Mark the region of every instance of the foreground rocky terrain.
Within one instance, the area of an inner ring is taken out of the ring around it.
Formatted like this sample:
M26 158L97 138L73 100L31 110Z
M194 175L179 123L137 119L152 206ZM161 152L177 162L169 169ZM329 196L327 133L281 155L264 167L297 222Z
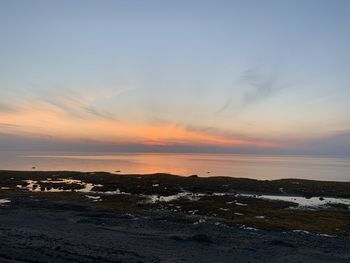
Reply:
M0 262L283 262L350 262L350 215L347 203L350 192L349 183L322 182L299 180L262 181L221 177L217 178L180 177L166 174L146 175L117 175L104 173L50 172L24 172L0 171ZM292 202L270 199L270 195L285 198L295 196ZM298 203L299 198L306 202Z
M301 231L295 232L266 231L234 226L217 225L208 223L192 224L168 221L163 219L138 217L116 213L109 210L94 208L62 202L26 199L16 197L10 205L0 206L0 262L350 262L350 239L343 237L331 237L309 234Z

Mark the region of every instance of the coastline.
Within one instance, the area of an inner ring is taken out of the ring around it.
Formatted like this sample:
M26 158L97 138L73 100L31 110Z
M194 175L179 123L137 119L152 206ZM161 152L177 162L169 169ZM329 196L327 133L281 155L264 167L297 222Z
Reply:
M265 257L271 262L280 262L282 258L290 258L294 261L323 262L331 260L339 262L349 262L350 211L348 206L336 203L332 204L325 202L321 205L307 207L290 202L260 198L265 195L298 196L306 200L317 197L327 200L327 198L350 199L350 183L287 179L273 181L226 177L205 177L191 176L187 177L164 174L140 175L119 175L101 172L87 173L80 172L0 171L0 200L8 200L0 205L0 229L2 233L0 241L0 259L4 262L94 262L99 261L110 262L231 262L233 257L238 262L261 262L261 257Z

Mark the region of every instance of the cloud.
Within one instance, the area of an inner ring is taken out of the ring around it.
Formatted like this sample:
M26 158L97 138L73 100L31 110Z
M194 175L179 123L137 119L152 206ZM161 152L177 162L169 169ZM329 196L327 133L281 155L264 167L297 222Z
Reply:
M272 148L268 150L260 147L256 147L253 145L238 145L229 147L222 145L202 144L191 141L185 142L177 140L170 140L163 144L156 142L148 143L144 141L102 141L91 139L83 139L67 140L54 138L47 136L28 136L9 134L0 133L0 148L3 150L31 150L29 151L43 150L56 151L54 150L65 151L110 151L133 152L196 152L219 153L271 153L275 151Z
M114 121L118 120L115 113L103 107L104 103L97 103L101 101L108 101L113 99L128 91L128 88L124 88L116 90L109 88L86 88L82 89L76 88L75 89L58 87L50 88L45 88L34 86L34 100L41 102L44 102L57 108L66 114L71 117L83 119L88 119L92 116L108 120Z
M3 112L7 112L5 113L12 112L16 111L16 107L13 106L8 104L9 103L5 103L0 101L0 113Z
M350 129L334 133L327 136L311 139L292 139L271 139L250 137L245 135L213 127L204 127L173 123L164 121L160 124L143 125L104 121L96 123L81 123L73 120L68 126L71 132L67 136L59 132L55 134L51 131L56 132L58 128L53 123L48 125L49 129L42 132L37 128L29 130L24 126L7 123L0 123L0 148L4 150L62 150L69 151L73 150L92 151L143 151L172 152L242 153L261 154L350 154ZM14 133L13 130L20 131Z
M230 98L224 103L225 104L214 113L217 114L218 114L226 110L231 106L232 102L232 100L234 99Z
M0 114L11 114L23 112L23 113L40 108L44 111L49 110L48 106L54 106L49 108L51 109L55 108L70 117L82 119L90 119L92 116L113 121L117 120L115 114L106 107L104 107L104 101L111 100L129 90L126 88L116 90L108 88L73 88L67 88L58 86L44 87L32 84L30 89L12 90L0 96Z
M245 86L249 88L249 90L246 90L243 95L243 100L244 106L261 100L270 97L272 93L276 90L276 82L275 78L260 74L257 69L251 68L253 69L246 70L243 74L241 78L241 83Z
M114 113L113 114L109 112L101 111L98 110L92 106L86 106L84 110L88 113L101 118L109 120L116 121L118 120Z
M277 78L271 74L264 72L256 67L252 67L242 73L238 80L237 79L232 89L237 90L235 89L243 90L242 98L243 100L243 107L247 106L256 102L258 102L268 98L276 91L280 89L277 84ZM231 107L234 101L234 97L228 93L226 97L228 97L221 107L216 111L215 110L214 114L218 114L227 110ZM237 110L240 108L236 108Z
M345 130L341 131L338 131L324 137L315 139L310 142L305 144L304 146L306 150L307 153L314 154L344 154L349 155L350 153L350 130Z
M8 123L0 123L0 127L1 129L16 128L21 127L20 125Z
M230 146L238 145L242 147L246 147L250 146L258 148L262 147L271 148L280 148L287 145L277 140L269 140L262 138L256 138L247 136L240 133L237 133L230 131L213 127L207 127L188 125L177 125L180 127L188 131L201 134L205 134L208 136L212 136L223 140L223 145L227 144L228 148Z

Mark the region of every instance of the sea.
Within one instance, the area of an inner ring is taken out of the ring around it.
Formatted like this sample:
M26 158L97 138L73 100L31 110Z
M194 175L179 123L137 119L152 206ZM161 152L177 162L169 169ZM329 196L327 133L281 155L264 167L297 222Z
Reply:
M103 171L119 174L136 174L169 173L184 176L195 175L208 177L211 176L224 176L250 178L264 180L291 178L296 178L329 181L346 181L350 182L350 156L322 156L288 155L264 155L242 154L219 154L197 153L120 153L88 152L0 152L0 170L20 170L61 171L65 170L74 171L86 171L90 172Z

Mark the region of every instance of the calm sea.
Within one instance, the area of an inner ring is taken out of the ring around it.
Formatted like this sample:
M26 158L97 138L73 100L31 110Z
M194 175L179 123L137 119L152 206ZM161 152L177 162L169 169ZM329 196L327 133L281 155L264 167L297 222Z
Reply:
M249 155L227 154L201 154L197 153L193 154L147 153L70 153L59 152L53 153L43 152L39 153L27 152L0 152L0 169L19 170L29 170L34 166L39 170L65 170L88 171L102 171L126 173L136 173L145 174L150 173L163 172L181 175L220 176L242 177L262 179L299 178L321 180L344 181L350 181L350 156L305 156Z

